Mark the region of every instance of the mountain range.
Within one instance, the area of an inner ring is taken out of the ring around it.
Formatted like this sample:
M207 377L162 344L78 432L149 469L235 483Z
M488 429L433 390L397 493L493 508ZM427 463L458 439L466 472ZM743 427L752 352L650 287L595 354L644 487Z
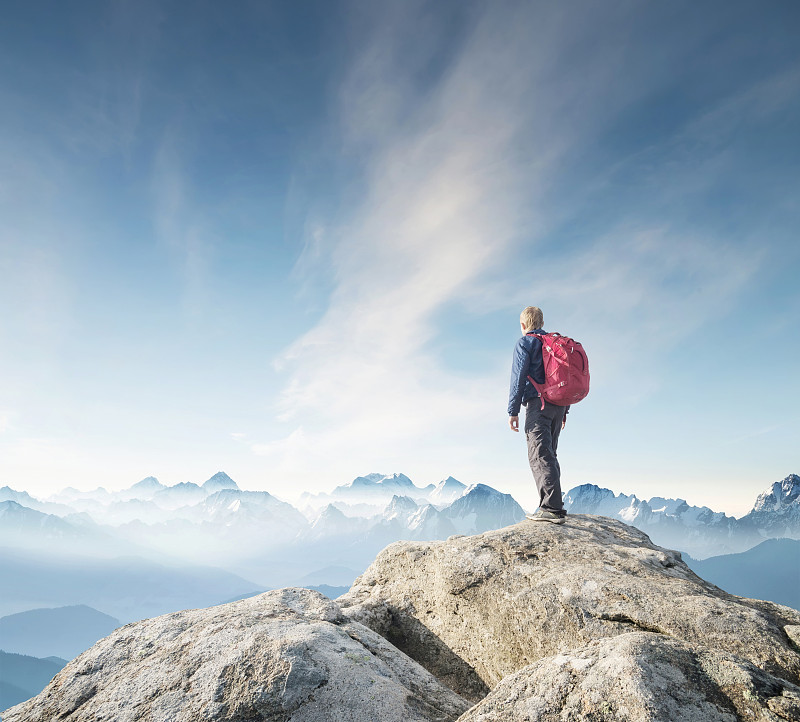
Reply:
M167 487L151 476L122 491L110 492L102 488L87 492L69 488L44 500L6 486L0 489L0 546L41 553L57 549L60 554L111 558L140 557L161 563L219 565L265 586L291 582L324 566L364 567L383 546L401 538L441 538L457 533L474 533L520 520L525 513L511 497L482 484L466 485L450 477L437 484L419 488L404 474L368 474L336 488L329 494L303 495L298 509L265 491L245 491L221 471L202 484L186 482Z
M512 497L482 484L468 486L450 477L435 485L419 488L404 475L371 474L335 489L330 495L306 496L301 510L264 491L244 491L222 471L201 484L187 482L167 487L151 476L121 491L67 489L44 500L6 486L0 489L0 574L9 581L0 604L0 614L11 614L37 608L85 604L125 622L188 607L206 606L283 584L306 584L314 576L317 588L349 585L383 547L399 539L445 538L457 533L475 533L520 521L525 513ZM348 569L348 574L326 572L333 569Z
M66 489L44 500L6 486L0 488L0 545L24 550L51 550L94 557L143 556L162 562L227 563L232 559L261 558L269 549L311 545L335 539L350 546L372 537L384 539L431 539L486 530L519 520L525 514L513 498L481 483L468 486L452 477L420 488L406 474L367 474L335 488L330 493L302 494L296 507L264 491L244 491L226 474L220 471L200 485L189 481L167 487L151 476L121 491ZM744 551L769 538L800 538L800 477L792 473L759 495L750 513L738 519L705 507L690 506L685 500L660 497L645 500L585 483L564 494L567 512L600 514L625 521L650 534L657 543L684 551L697 558ZM275 580L256 579L262 584Z
M697 559L726 554L742 552L757 545L766 539L786 537L792 539L800 539L800 476L791 474L758 496L752 510L739 519L704 507L690 506L685 500L654 497L648 500L641 500L634 495L616 494L611 490L588 484L575 487L565 494L564 503L568 512L597 514L621 520L647 533L655 543L687 553Z
M124 622L187 607L205 606L262 590L288 584L306 585L310 574L318 585L340 586L351 583L382 548L398 540L433 540L479 533L523 520L525 510L510 496L484 484L467 485L449 476L436 485L418 486L404 474L367 474L326 494L303 494L296 507L265 491L243 491L225 472L219 472L200 485L188 481L168 487L151 476L121 491L67 489L44 500L6 486L0 489L0 573L7 582L0 614L10 614L36 608L86 604ZM568 512L598 514L622 520L646 532L655 543L687 553L695 560L745 551L772 537L800 538L800 477L792 474L760 493L752 510L740 520L704 507L690 506L685 500L656 497L644 500L585 483L564 494ZM321 569L351 569L349 575L326 578Z

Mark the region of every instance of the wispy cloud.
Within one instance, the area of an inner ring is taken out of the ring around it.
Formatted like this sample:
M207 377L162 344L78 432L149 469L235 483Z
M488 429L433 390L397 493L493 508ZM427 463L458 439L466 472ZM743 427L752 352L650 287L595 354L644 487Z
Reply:
M214 245L213 238L206 216L193 200L191 184L183 168L179 144L173 132L167 132L155 156L151 183L154 201L153 218L157 235L173 255L182 279L184 308L191 315L198 316L206 306L208 280L211 272Z
M429 48L419 45L427 30L411 23L392 33L381 30L355 63L340 96L342 135L350 153L363 160L363 200L342 226L317 232L312 250L301 259L305 267L323 239L333 243L326 248L335 285L328 308L317 324L284 353L278 364L290 373L280 404L283 419L298 426L285 439L260 446L260 453L278 453L284 446L308 469L334 455L344 463L349 455L357 455L360 463L410 451L419 440L438 438L443 445L497 404L496 380L456 376L431 353L430 343L442 330L440 315L467 297L495 271L511 262L523 219L568 143L569 134L555 132L550 117L537 118L537 92L550 81L537 76L553 42L543 31L538 43L507 14L499 25L494 14L480 18L431 92L422 92L409 76ZM552 95L555 103L564 103L585 88L575 85Z
M722 445L729 446L739 446L756 438L772 434L784 428L781 424L773 424L755 429L748 433L739 435L724 441Z

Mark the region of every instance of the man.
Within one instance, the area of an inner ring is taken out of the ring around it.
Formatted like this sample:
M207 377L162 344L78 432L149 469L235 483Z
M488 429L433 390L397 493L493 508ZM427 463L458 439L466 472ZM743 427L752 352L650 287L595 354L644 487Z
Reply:
M544 383L545 379L541 339L523 334L543 334L543 313L538 307L528 306L521 312L520 324L523 335L516 345L513 358L508 409L510 429L519 432L519 413L521 404L526 406L525 428L529 463L539 492L540 506L536 513L526 515L530 520L564 524L566 514L563 505L560 477L560 468L556 453L560 431L564 428L569 407L558 406L545 401L543 410L538 392L527 376L531 376L539 384Z

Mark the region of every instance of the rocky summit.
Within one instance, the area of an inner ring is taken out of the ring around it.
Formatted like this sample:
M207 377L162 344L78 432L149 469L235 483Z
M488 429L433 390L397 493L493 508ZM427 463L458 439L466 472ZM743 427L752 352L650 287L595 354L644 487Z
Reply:
M470 537L454 537L442 542L396 543L386 548L339 602L344 613L374 629L433 673L443 684L476 702L508 677L539 661L583 652L592 642L641 631L661 640L679 640L702 656L710 651L727 655L745 668L756 667L768 675L776 695L794 699L800 679L800 657L795 634L800 612L773 603L735 597L698 578L682 561L679 553L654 546L644 533L621 522L602 517L575 515L562 526L528 522ZM699 695L705 695L722 714L737 715L735 703L723 704L712 683L695 675ZM564 708L553 717L525 714L507 719L577 719ZM607 719L672 719L663 709L660 716L612 716ZM654 645L651 650L655 662L664 645ZM541 674L555 673L555 666L544 666ZM719 719L709 715L694 719Z
M609 518L575 515L562 526L528 522L470 537L453 537L443 542L396 543L386 548L339 602L344 613L377 631L461 695L477 702L502 682L513 685L515 679L535 696L555 678L558 660L567 655L601 655L611 647L590 645L595 642L633 633L646 633L658 643L643 647L634 655L646 679L648 654L653 668L664 667L658 660L667 641L678 641L704 659L716 653L744 669L757 669L771 681L765 688L790 701L772 704L792 717L800 674L797 634L800 612L773 603L735 597L700 579L683 562L679 554L653 545L643 532ZM711 678L690 674L691 664L680 662L697 695L719 712L691 719L737 719L737 706L725 696L757 694L742 682L715 683ZM583 717L568 705L546 714L534 705L508 707L511 720L590 719L673 720L668 706L653 704L648 713L627 712ZM665 692L675 694L672 706L682 707L687 685L676 671ZM537 684L524 675L539 661ZM607 688L612 705L615 686L609 676ZM764 704L759 707L765 715L781 715ZM591 673L612 672L601 664Z
M527 721L734 722L738 720L800 722L800 612L784 606L730 595L697 577L675 552L654 546L645 534L621 522L602 517L571 515L563 526L525 521L496 531L433 542L398 542L387 547L344 596L333 602L310 590L287 589L208 609L182 612L124 626L67 665L40 695L2 714L3 722L176 721L285 722L458 720L462 722Z

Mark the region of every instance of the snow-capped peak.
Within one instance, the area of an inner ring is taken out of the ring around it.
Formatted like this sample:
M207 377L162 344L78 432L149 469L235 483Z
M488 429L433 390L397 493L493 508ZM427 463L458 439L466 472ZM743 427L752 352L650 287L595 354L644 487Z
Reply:
M412 499L406 496L394 495L392 499L383 512L383 517L387 520L391 520L397 518L405 520L417 511L418 507L417 503Z
M751 512L774 512L783 513L788 507L797 503L800 498L800 476L795 474L791 474L781 481L773 484L769 490L759 495Z
M465 492L468 486L450 476L439 482L434 489L429 495L429 500L433 503L442 505L451 503Z
M3 486L0 490L0 501L13 501L30 508L34 508L38 500L35 499L26 492L24 491L17 491L7 486Z
M524 518L524 511L510 495L502 493L487 485L478 483L470 486L464 493L442 512L445 516L453 522L458 533L473 533L498 528L516 523Z
M205 492L212 493L225 489L239 489L238 485L225 473L220 471L203 483L202 488Z
M628 520L634 512L629 510L626 514L619 513L621 509L636 509L641 503L635 495L615 494L612 490L587 483L574 488L566 493L564 499L564 506L567 511L573 513L586 513L614 517L618 515L622 518Z
M321 512L311 525L311 530L312 536L318 537L345 534L354 527L354 522L349 518L340 510L332 504L328 504Z
M134 484L128 489L133 490L147 490L147 491L166 488L164 485L159 482L157 478L153 476L149 476Z
M361 489L373 487L386 488L412 488L416 486L412 482L405 474L397 474L387 475L376 473L373 473L358 477L348 484L342 487L337 488Z
M168 488L159 482L157 478L150 476L134 484L129 488L115 494L116 498L122 501L136 499L144 501L152 499L155 494Z

